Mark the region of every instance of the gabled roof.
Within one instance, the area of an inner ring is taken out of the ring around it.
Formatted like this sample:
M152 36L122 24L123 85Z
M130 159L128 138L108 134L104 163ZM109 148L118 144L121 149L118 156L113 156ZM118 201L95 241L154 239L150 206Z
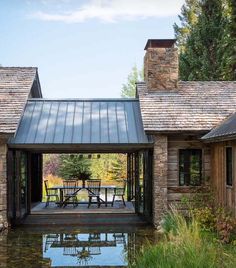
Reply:
M137 83L137 90L140 102L141 112L145 131L156 132L167 132L190 131L209 131L228 116L236 111L236 81L229 82L207 81L202 82L196 81L180 81L179 84L178 90L170 92L154 92L147 93L147 88L145 83Z
M37 74L37 68L31 67L0 67L0 133L14 133L17 127L19 120L24 108L25 104L30 93L35 95L41 98L41 92ZM35 81L36 85L34 86L38 88L34 94L31 90Z
M149 141L145 133L143 127L138 99L90 99L86 100L76 99L49 100L45 99L30 99L27 103L24 113L15 136L10 143L10 147L39 148L46 148L65 145L71 147L71 145L87 146L92 145L95 150L97 145L108 145L112 146L121 145L125 145L135 147L135 145L149 144Z
M210 141L214 141L223 140L232 139L236 137L236 113L234 113L234 114L230 116L213 129L208 133L202 137L203 140Z

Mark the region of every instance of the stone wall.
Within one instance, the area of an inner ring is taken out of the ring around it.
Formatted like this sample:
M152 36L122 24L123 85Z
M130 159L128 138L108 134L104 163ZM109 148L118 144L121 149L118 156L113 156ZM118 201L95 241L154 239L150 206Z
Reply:
M155 135L154 139L154 143L153 166L153 222L154 226L158 226L163 215L167 208L167 174L168 152L168 139L166 135Z
M0 137L0 230L8 227L7 212L7 160L6 162L7 154L7 147L6 143L7 141L6 137Z
M178 50L174 46L169 48L148 48L145 55L144 60L144 77L146 84L147 82L147 87L149 92L160 90L158 91L169 90L176 90L178 85L178 72L179 68L178 57Z

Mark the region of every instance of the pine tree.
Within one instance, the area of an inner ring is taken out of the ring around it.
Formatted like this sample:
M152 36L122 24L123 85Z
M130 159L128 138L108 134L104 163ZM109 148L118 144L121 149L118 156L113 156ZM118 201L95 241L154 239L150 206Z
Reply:
M224 73L227 80L236 80L236 1L234 0L228 0L225 6L226 6L226 14L225 14L229 19L228 28L227 26L228 33L225 37L225 54L226 66L224 70Z
M91 174L90 169L91 163L89 159L88 161L88 157L82 155L76 154L64 154L60 155L60 161L59 174L62 178L67 179L80 179L89 178Z
M188 36L190 35L191 31L196 23L197 23L199 14L200 14L200 0L186 0L185 4L182 6L181 11L181 15L178 16L181 23L181 26L175 23L174 25L175 37L177 40L177 44L181 53L184 50Z
M191 30L187 39L184 52L180 56L180 76L182 80L224 80L224 72L226 64L226 59L224 55L224 48L223 44L225 39L228 19L224 15L224 11L222 3L222 0L202 0L201 5L201 12L198 17L198 21Z

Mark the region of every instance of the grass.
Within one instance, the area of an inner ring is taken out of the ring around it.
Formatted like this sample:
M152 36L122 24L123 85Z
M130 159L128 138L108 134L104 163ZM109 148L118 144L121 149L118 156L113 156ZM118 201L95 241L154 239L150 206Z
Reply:
M166 218L167 223L163 220L163 230L165 234L162 240L157 244L144 247L134 263L131 267L140 268L189 268L187 267L196 268L223 268L225 267L230 268L236 267L236 250L231 246L225 246L216 241L215 236L211 233L202 232L198 223L194 218L188 223L185 218L175 211L172 211Z

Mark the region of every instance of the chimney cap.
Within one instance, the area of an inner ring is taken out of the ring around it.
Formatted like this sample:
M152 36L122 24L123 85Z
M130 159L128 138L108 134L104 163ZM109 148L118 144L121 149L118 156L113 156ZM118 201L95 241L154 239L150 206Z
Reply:
M145 50L147 50L149 48L169 48L173 47L176 41L176 39L148 39L148 40L144 49Z

